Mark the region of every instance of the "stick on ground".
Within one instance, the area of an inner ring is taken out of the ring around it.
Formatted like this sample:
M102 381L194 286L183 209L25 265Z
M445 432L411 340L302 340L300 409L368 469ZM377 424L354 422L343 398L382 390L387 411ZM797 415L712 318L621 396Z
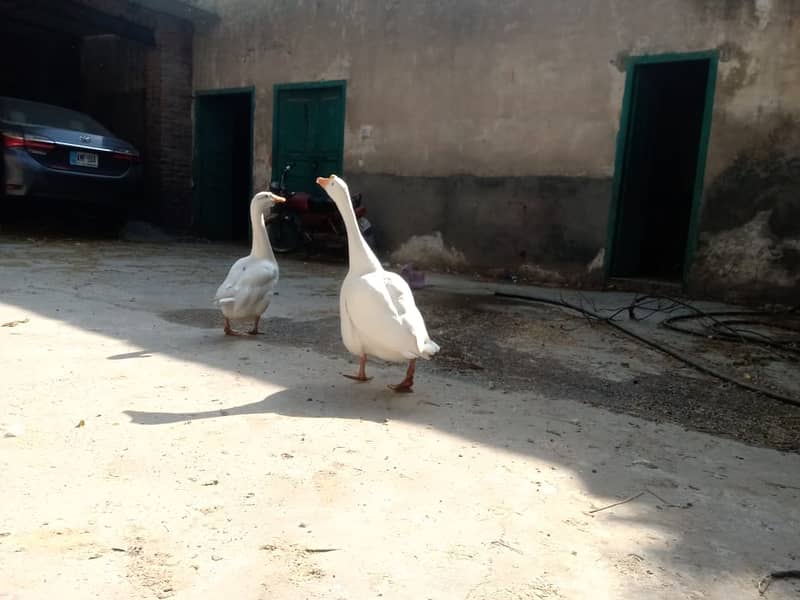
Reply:
M800 570L788 570L786 571L776 571L767 575L759 582L758 587L759 594L763 596L764 595L774 579L781 579L796 578L800 579Z
M643 491L636 494L625 499L609 505L599 508L588 511L588 514L594 514L618 506L625 504L641 497L645 492Z

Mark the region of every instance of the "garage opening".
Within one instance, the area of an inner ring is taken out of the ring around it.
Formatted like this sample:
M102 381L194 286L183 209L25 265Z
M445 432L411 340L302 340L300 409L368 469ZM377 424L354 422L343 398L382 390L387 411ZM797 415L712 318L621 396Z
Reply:
M154 31L122 17L69 0L54 3L44 0L0 0L0 97L6 98L8 106L29 106L31 111L13 110L3 117L3 130L21 136L45 136L54 149L44 156L44 150L35 153L35 162L17 151L11 164L7 155L4 163L12 166L0 171L5 193L46 201L65 214L56 217L57 222L71 223L79 220L92 229L94 225L109 226L113 230L129 216L139 216L147 208L141 200L142 170L139 155L147 150L145 90L146 55L154 46ZM64 109L76 111L74 120L49 119ZM86 115L100 125L78 131L79 123L90 122L79 115ZM55 107L34 109L24 101L32 101ZM118 159L120 149L128 153L123 165ZM36 206L34 202L18 202L19 206ZM93 223L92 217L104 217L103 222ZM75 162L92 158L90 163Z
M659 281L680 281L690 258L692 218L700 200L713 93L714 57L698 57L670 59L647 57L629 66L627 88L623 111L621 162L618 166L614 207L610 273L611 277L648 279Z
M80 108L81 91L80 86L80 39L62 32L50 32L5 18L0 13L0 95L51 103L74 109Z
M47 103L86 113L116 134L140 148L144 146L145 106L144 102L146 53L154 44L154 34L152 30L93 8L67 0L55 3L44 0L0 0L0 95Z
M210 239L223 240L248 240L250 232L249 203L252 190L252 162L254 97L252 89L240 90L197 92L195 102L194 212L194 220L196 232Z
M100 159L123 147L134 151L138 182L124 194L131 200L119 202L121 194L107 192L104 186L120 183L108 178L102 181L92 162L88 167L67 163L64 172L54 173L30 162L22 150L15 149L17 164L13 182L15 193L39 197L64 192L63 179L69 176L76 189L65 202L63 196L54 203L69 212L89 198L78 187L78 175L104 192L86 203L90 213L121 208L133 219L148 221L173 230L184 231L191 223L191 126L193 33L197 27L212 26L219 17L184 0L0 0L0 96L43 103L85 114L104 127L103 138L116 138L105 147L89 132L75 132L93 139L73 151L95 153ZM41 135L21 128L16 121L11 129L4 123L0 128L21 135ZM68 139L52 139L57 146L70 145ZM24 123L33 127L49 123ZM57 222L75 221L69 218Z

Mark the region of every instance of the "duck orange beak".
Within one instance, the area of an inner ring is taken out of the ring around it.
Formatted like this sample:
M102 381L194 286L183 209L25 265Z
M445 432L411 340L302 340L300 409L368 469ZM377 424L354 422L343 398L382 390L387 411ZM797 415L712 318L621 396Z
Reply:
M324 188L330 183L331 179L332 178L321 177L317 177L316 179L316 183L322 187Z
M276 203L281 203L286 202L286 199L283 197L273 194L272 197L273 202Z

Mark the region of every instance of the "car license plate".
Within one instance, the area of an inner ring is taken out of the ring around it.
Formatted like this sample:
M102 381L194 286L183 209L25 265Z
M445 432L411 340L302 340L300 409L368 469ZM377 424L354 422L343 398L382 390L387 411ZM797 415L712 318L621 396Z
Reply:
M98 154L78 151L70 151L70 164L76 166L95 168L98 168Z
M358 220L358 224L361 231L363 232L367 230L371 227L371 223L364 217L360 217Z

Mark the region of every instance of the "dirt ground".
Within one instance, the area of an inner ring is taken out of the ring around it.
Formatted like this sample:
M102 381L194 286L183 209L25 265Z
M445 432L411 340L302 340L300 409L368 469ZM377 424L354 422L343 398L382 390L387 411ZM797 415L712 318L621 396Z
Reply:
M0 372L4 384L0 412L0 599L144 598L343 599L757 598L756 584L770 570L800 568L800 410L710 379L619 334L553 307L499 300L490 293L504 287L450 276L429 276L430 285L416 294L431 333L444 349L434 360L420 365L414 395L398 396L384 386L402 378L403 366L370 363L373 382L356 385L340 376L355 366L339 341L337 294L343 266L281 260L281 284L260 338L227 339L209 299L242 248L220 245L29 239L7 236L0 239ZM790 362L756 357L754 349L719 347L674 335L666 340L699 355L795 394L798 374ZM797 598L800 584L780 580L771 585L766 598ZM623 306L630 297L615 294L594 296L591 301ZM516 292L557 295L562 292L513 287Z

